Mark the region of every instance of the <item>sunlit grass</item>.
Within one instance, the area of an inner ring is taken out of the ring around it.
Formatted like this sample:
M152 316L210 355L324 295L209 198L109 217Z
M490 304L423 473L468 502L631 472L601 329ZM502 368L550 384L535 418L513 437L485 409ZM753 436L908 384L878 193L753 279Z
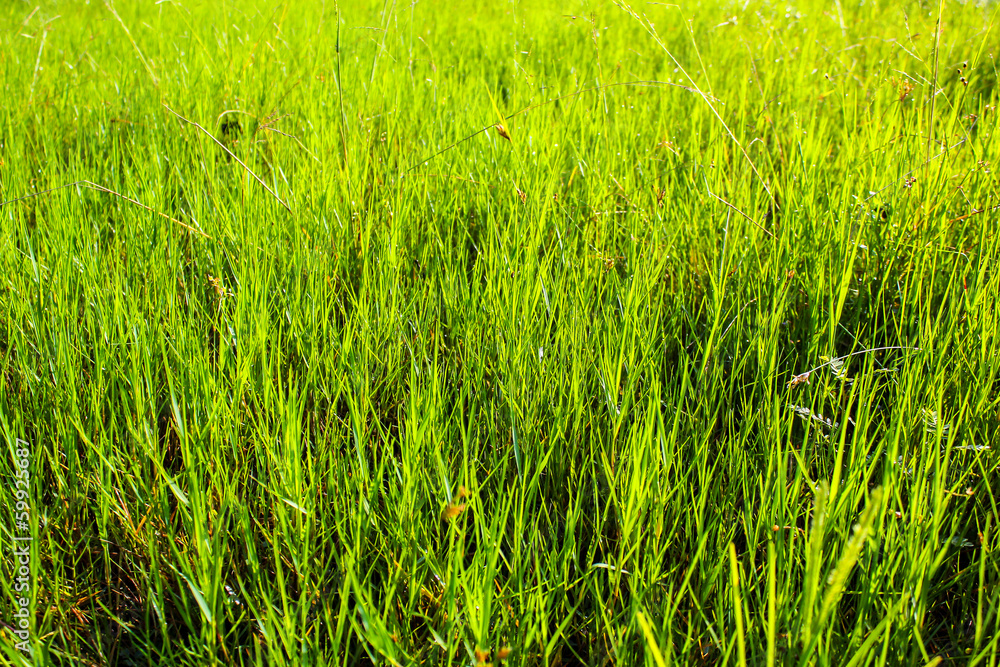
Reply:
M16 447L32 448L32 664L716 664L923 665L937 658L991 666L998 660L997 430L1000 425L997 213L996 4L695 4L533 3L297 4L22 4L0 8L0 332L0 428L7 450L0 473L12 480ZM13 609L14 482L4 486L4 608ZM30 665L3 628L6 659Z

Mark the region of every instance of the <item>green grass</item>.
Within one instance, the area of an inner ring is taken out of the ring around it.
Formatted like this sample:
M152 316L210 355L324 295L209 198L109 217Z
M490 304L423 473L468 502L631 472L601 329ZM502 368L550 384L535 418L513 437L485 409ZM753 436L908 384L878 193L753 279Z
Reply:
M31 658L35 665L438 664L507 664L923 665L937 658L968 665L997 665L1000 564L996 556L1000 407L998 183L996 4L784 3L392 3L83 3L4 4L0 16L0 430L2 434L3 652L13 664L29 664L13 637L16 449L31 448Z

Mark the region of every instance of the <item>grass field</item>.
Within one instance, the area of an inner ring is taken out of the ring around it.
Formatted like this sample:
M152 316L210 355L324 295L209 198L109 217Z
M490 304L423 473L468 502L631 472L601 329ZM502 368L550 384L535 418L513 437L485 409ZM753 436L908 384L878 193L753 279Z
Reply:
M0 402L3 661L39 665L477 665L852 665L999 664L997 524L1000 406L1000 207L996 3L757 3L471 2L103 3L94 1L0 6Z

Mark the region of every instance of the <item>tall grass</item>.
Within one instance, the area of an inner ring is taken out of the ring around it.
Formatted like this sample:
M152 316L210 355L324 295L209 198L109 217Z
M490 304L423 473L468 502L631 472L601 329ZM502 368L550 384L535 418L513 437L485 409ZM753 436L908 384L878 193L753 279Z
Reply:
M32 664L818 664L997 664L1000 563L996 558L998 357L997 124L995 5L944 2L938 16L919 3L804 4L388 3L8 4L0 10L0 268L0 429L6 449L0 472L10 480L19 441L32 447ZM11 568L14 484L3 486L5 573ZM12 664L30 664L5 628L2 647ZM16 597L7 573L0 588L9 605Z

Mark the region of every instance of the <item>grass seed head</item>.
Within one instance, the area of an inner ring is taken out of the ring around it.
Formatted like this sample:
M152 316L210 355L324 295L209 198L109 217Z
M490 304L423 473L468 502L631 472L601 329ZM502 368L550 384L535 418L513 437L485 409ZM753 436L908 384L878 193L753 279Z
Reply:
M912 83L907 80L897 81L897 88L898 100L901 102L905 101L911 94L915 87Z
M498 135L503 138L512 143L511 138L505 126L501 123L497 123L494 127Z
M787 386L790 388L795 387L803 383L808 384L811 371L807 371L807 372L794 376L789 382Z

